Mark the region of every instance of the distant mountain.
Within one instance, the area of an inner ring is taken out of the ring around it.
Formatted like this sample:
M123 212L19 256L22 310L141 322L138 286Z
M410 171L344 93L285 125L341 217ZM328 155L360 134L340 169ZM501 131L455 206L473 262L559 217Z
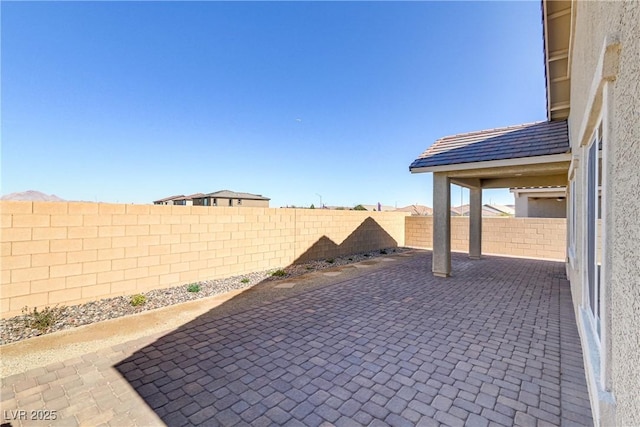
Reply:
M61 202L65 201L65 200L55 195L48 195L44 193L37 191L31 190L23 192L18 192L5 195L0 198L0 200L23 201L42 201L57 202Z

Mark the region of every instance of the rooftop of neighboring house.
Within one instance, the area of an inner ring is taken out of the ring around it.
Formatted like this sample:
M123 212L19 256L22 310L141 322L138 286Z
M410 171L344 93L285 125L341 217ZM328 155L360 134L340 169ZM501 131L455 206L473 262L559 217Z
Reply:
M204 195L201 193L193 193L195 194L190 194L192 195L178 197L172 200L192 200L192 199L201 197Z
M482 205L482 216L515 216L515 207L507 205L487 204ZM451 214L454 216L469 216L469 204L463 204L465 205L451 207Z
M222 190L217 192L207 193L196 193L189 195L177 195L168 197L154 201L155 204L171 201L175 201L190 200L202 198L221 198L232 199L255 200L271 200L263 195L231 191L227 190Z
M173 195L175 196L171 196L167 197L157 200L156 200L152 203L161 203L179 199L186 197L183 195Z
M409 212L413 216L429 216L433 214L433 209L427 206L415 204L410 205L400 208L394 210L400 212Z
M361 204L361 206L365 208L368 211L378 211L378 210L383 212L394 211L396 210L396 207L392 206L384 205L380 205L380 209L378 208L378 204Z
M238 192L227 190L222 190L214 192L199 196L201 197L205 197L224 198L233 199L256 200L270 200L270 198L265 197L259 194L255 194L242 192Z

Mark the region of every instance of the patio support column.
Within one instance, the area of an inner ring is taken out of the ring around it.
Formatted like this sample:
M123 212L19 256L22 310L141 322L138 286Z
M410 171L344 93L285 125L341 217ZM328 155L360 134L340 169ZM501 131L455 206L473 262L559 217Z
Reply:
M482 250L482 189L479 185L478 187L472 187L469 189L470 193L470 210L469 233L469 258L474 259L480 259Z
M432 272L435 276L442 277L446 277L450 276L451 270L451 233L450 190L450 177L444 173L435 172L433 175L433 204L434 208L433 215L433 243Z

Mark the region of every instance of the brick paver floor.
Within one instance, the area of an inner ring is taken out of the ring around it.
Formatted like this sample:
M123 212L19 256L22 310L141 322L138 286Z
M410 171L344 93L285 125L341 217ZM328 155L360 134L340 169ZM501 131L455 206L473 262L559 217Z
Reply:
M217 315L215 310L167 335L151 337L2 379L3 417L14 425L48 425L50 421L16 421L16 410L27 410L26 419L55 409L57 418L53 425L206 425L297 426L406 425L491 426L592 425L579 341L563 263L493 257L472 261L462 254L453 254L453 278L435 278L430 274L431 253L418 251L413 257L397 257L380 269L362 269L357 277L312 290L229 314Z

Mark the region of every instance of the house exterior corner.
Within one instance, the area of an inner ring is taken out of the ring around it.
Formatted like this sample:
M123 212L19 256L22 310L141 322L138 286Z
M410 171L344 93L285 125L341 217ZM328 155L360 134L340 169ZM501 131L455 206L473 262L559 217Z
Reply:
M601 425L640 425L640 300L640 172L640 53L640 3L633 1L620 2L573 2L572 25L572 45L569 52L571 90L568 122L572 161L569 173L567 269L585 357L585 364L595 423Z

